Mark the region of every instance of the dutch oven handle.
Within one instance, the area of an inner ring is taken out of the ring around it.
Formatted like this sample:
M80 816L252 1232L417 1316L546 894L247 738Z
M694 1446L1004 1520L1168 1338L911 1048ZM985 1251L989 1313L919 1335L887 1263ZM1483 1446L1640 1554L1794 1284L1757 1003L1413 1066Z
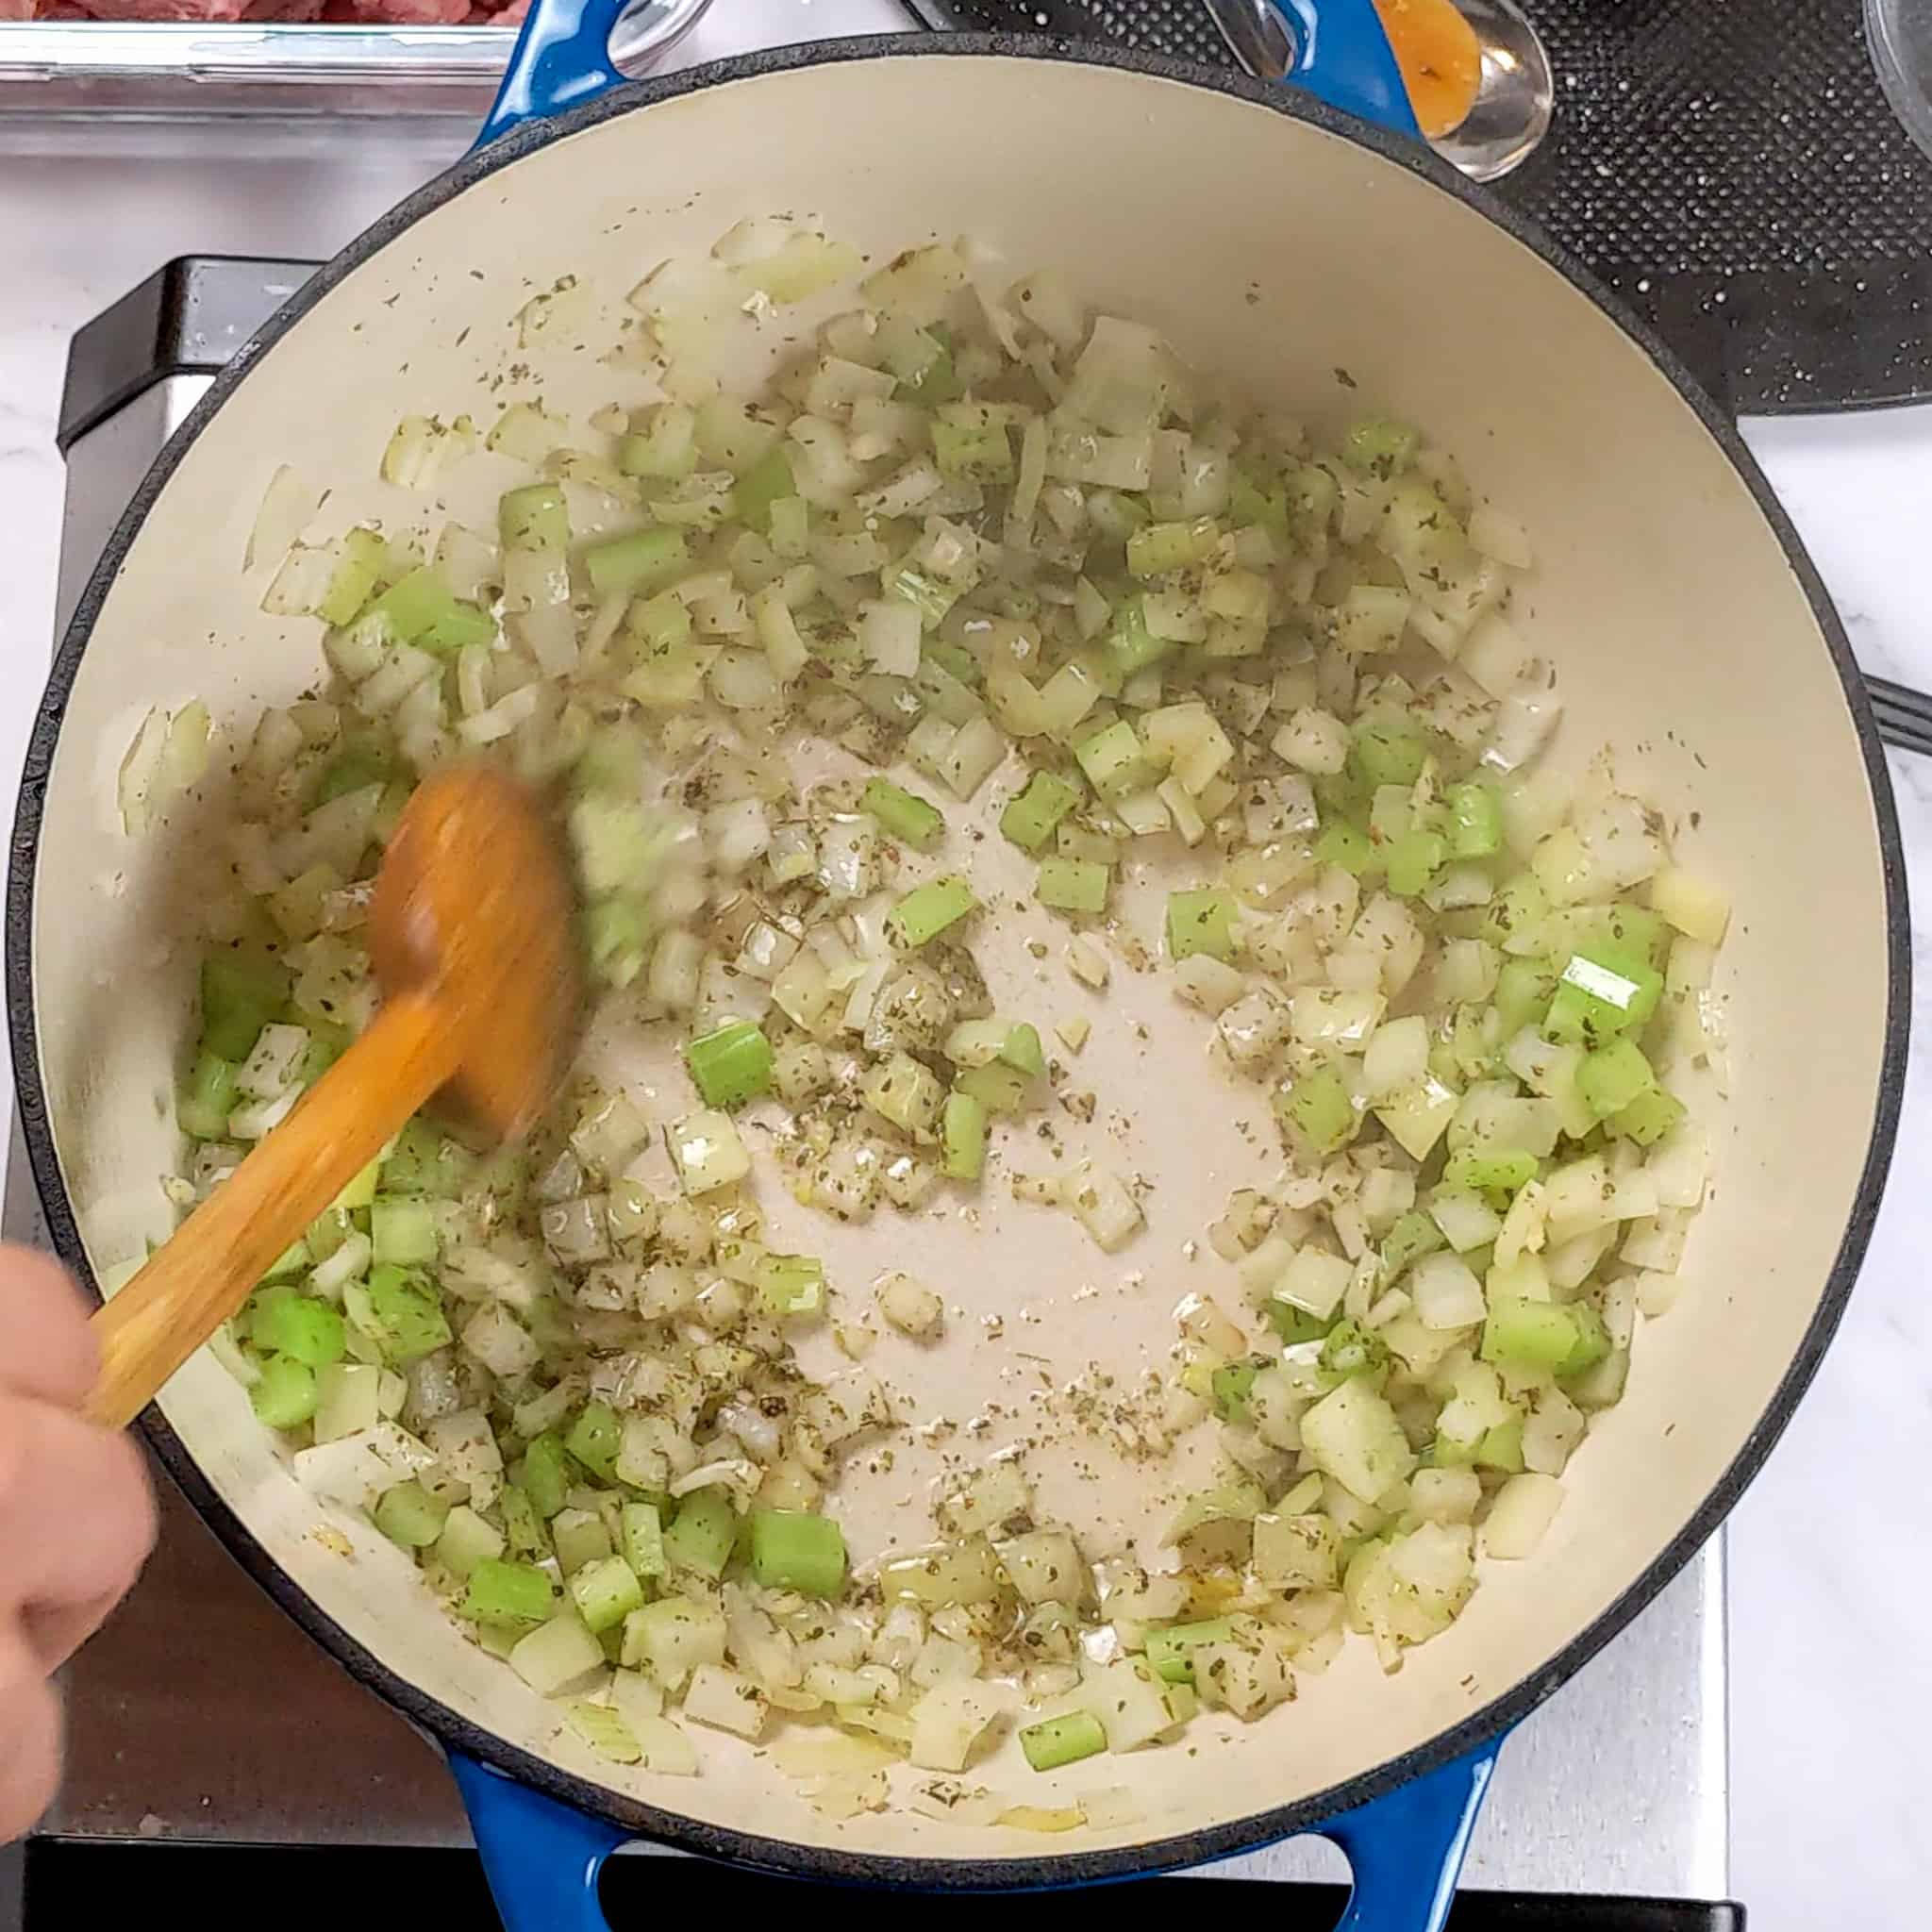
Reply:
M610 58L609 42L619 21L629 13L632 31L626 54L639 63L670 50L705 14L711 0L532 0L497 95L474 144L481 148L527 122L549 119L622 84L625 78Z
M1441 1932L1500 1740L1495 1740L1312 1828L1342 1848L1354 1874L1354 1889L1337 1932ZM458 1754L450 1758L506 1932L609 1932L596 1890L601 1868L630 1834ZM1371 0L1243 0L1278 55L1275 70L1331 107L1411 138L1420 138L1398 71ZM498 96L478 136L479 147L528 122L551 117L622 83L608 44L628 0L534 0ZM648 0L636 18L635 51L662 51L681 37L703 12L709 0Z
M1335 1932L1441 1932L1453 1902L1457 1880L1502 1740L1497 1738L1358 1807L1309 1827L1342 1849L1354 1874L1351 1897ZM598 1895L598 1877L607 1859L631 1838L622 1827L584 1813L454 1753L450 1760L505 1932L611 1932Z

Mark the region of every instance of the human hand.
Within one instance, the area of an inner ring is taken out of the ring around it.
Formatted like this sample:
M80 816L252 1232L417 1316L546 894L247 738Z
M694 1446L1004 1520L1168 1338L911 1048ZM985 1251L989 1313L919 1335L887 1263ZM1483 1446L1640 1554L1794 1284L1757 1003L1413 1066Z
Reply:
M30 1828L49 1803L58 1783L61 1751L61 1714L50 1675L101 1624L133 1582L154 1540L154 1506L142 1459L130 1437L92 1425L78 1412L98 1373L97 1352L76 1287L56 1262L27 1249L0 1247L0 1843Z

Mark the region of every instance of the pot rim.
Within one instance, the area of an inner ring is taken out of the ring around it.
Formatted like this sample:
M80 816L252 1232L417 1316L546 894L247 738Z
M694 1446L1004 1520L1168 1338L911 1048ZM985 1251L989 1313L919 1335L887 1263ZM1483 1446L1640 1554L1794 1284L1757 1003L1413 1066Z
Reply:
M140 1422L157 1457L234 1557L300 1626L370 1689L441 1740L564 1804L675 1848L767 1872L859 1884L982 1892L1132 1878L1235 1856L1312 1828L1445 1764L1520 1722L1619 1633L1671 1580L1723 1521L1780 1436L1840 1324L1876 1218L1902 1105L1910 988L1909 930L1901 838L1878 731L1844 632L1821 578L1736 427L1669 349L1583 266L1522 216L1418 144L1349 119L1295 90L1161 55L1046 36L908 31L756 51L619 87L552 119L529 123L464 158L380 218L315 274L233 357L157 459L110 535L58 646L26 748L6 897L5 985L22 1133L56 1251L98 1296L56 1154L40 1057L33 973L34 891L46 791L65 707L94 622L123 561L185 450L267 350L345 276L452 197L539 149L608 120L715 85L854 60L1019 58L1122 71L1208 90L1320 127L1420 176L1486 216L1576 289L1635 342L1696 415L1751 493L1806 595L1852 715L1870 788L1886 895L1888 1008L1872 1132L1851 1214L1818 1307L1784 1377L1728 1467L1674 1538L1601 1614L1543 1665L1462 1721L1399 1757L1308 1797L1202 1829L1127 1846L1024 1858L910 1858L806 1845L722 1826L618 1796L476 1725L381 1662L300 1589L215 1491L156 1406Z

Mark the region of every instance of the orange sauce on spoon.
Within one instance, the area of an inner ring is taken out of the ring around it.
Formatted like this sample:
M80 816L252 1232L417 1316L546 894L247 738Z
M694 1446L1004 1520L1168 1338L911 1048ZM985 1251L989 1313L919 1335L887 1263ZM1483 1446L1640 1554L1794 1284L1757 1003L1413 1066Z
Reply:
M1431 141L1451 131L1466 118L1479 90L1481 68L1480 45L1474 30L1451 0L1374 0L1423 134Z

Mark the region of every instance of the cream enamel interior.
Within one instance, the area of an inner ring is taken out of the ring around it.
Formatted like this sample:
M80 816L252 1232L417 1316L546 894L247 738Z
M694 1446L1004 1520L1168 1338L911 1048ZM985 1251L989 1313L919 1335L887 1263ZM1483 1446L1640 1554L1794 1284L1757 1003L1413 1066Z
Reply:
M614 298L665 256L699 251L743 214L805 208L872 251L970 230L1024 267L1057 263L1092 303L1160 325L1188 358L1315 420L1340 420L1357 398L1412 417L1461 458L1479 490L1529 521L1541 559L1516 617L1561 675L1564 758L1614 747L1620 774L1685 819L1678 846L1734 892L1738 912L1722 963L1734 1044L1716 1187L1684 1265L1693 1283L1671 1317L1641 1334L1628 1398L1574 1458L1558 1524L1530 1564L1491 1569L1464 1619L1385 1681L1363 1642L1267 1722L1215 1731L1208 1759L1170 1749L1035 1778L1009 1749L981 1776L1019 1797L1130 1782L1145 1813L1138 1824L1062 1839L940 1824L901 1810L829 1826L750 1751L706 1733L698 1780L624 1774L590 1757L505 1669L456 1639L395 1550L344 1520L345 1557L222 1370L201 1357L169 1385L163 1411L210 1482L283 1569L371 1654L456 1712L619 1793L759 1836L906 1856L1027 1857L1181 1834L1307 1797L1422 1744L1533 1674L1628 1588L1694 1514L1757 1424L1815 1312L1853 1206L1875 1109L1887 1001L1886 912L1874 806L1838 677L1781 546L1728 461L1668 383L1595 308L1502 230L1427 182L1344 141L1257 106L1127 71L1009 58L922 56L809 67L731 82L606 121L485 179L418 221L326 294L261 360L182 458L105 600L68 706L46 802L32 936L42 1053L61 1167L96 1269L120 1261L169 1221L156 1181L177 1158L168 1100L191 1010L192 947L172 941L195 896L220 801L185 805L147 841L125 841L112 810L115 767L146 708L203 696L228 719L291 698L320 669L314 625L267 619L238 565L265 482L281 461L334 491L317 528L423 513L375 479L383 441L405 411L494 413L498 372L527 360L555 406L625 392L609 373L516 344L510 317L532 291L575 273ZM1159 1028L1151 1058L1088 1049L1089 1082L1127 1111L1165 1203L1143 1243L1106 1265L1069 1224L1040 1214L964 1249L959 1226L879 1219L851 1267L926 1264L968 1319L1032 1310L1058 1353L1158 1359L1179 1293L1211 1284L1178 1259L1190 1205L1215 1211L1236 1179L1227 1091L1152 982L1121 996ZM946 1371L997 1386L1000 1343L982 1338Z

